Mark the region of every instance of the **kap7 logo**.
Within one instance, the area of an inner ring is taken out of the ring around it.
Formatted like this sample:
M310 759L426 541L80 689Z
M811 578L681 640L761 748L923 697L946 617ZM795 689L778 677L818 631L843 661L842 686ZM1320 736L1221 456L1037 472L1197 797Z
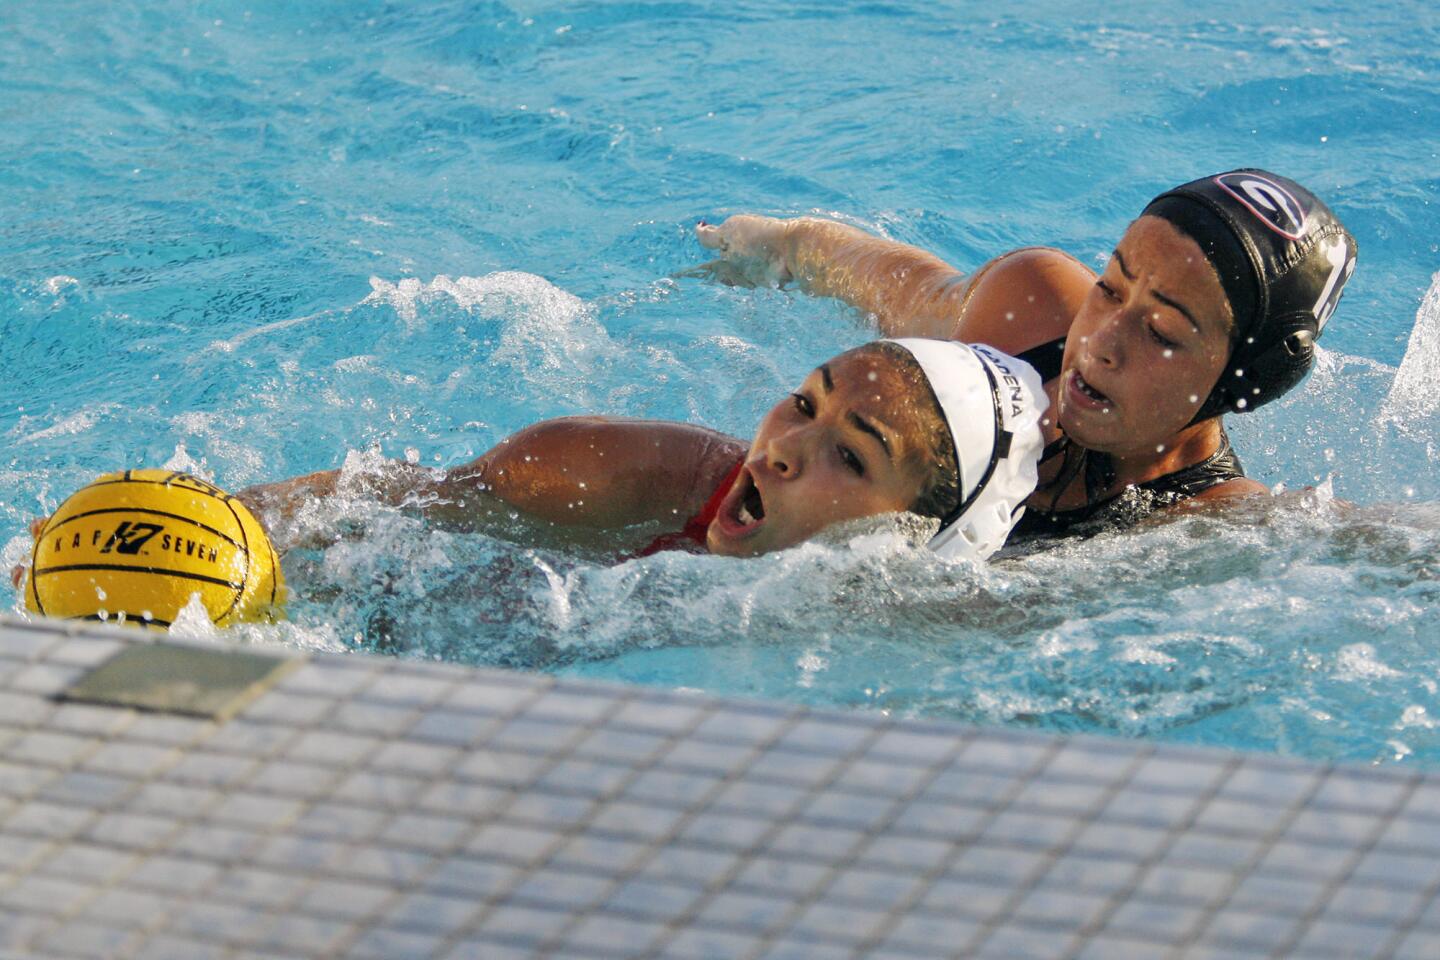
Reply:
M124 555L138 555L145 544L164 529L162 525L140 522L125 521L120 523L102 547L100 553L105 554L113 552Z

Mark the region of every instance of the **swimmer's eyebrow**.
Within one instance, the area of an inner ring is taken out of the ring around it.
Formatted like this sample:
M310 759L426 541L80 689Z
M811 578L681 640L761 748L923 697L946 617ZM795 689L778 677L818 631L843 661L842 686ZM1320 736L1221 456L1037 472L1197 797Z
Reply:
M848 415L849 421L858 429L872 436L879 442L887 457L893 462L893 455L888 441L882 432L874 425L867 421L852 410ZM833 380L828 364L821 364L818 369L821 375L823 388L827 394L833 390Z
M1182 304L1154 290L1153 295L1158 301L1175 309L1186 317L1194 329L1197 334L1201 332L1200 326L1193 314Z
M1157 291L1152 294L1158 301L1177 310L1188 320L1197 333L1201 333L1201 328L1195 317L1187 307L1177 301ZM1133 281L1136 277L1128 268L1120 252L1117 247L1113 252L1113 256L1120 267L1122 274L1128 279Z
M887 439L878 428L861 417L852 410L849 414L849 419L853 425L862 431L874 437L881 445L887 457L893 461L893 456Z

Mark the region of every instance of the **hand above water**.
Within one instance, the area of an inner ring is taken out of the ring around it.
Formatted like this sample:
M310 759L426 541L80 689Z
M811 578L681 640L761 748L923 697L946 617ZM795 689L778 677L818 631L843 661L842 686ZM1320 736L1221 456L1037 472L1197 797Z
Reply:
M23 585L28 568L23 564L18 564L11 569L12 586L19 590ZM29 526L29 530L33 540L38 540L40 534L49 518L44 516L32 520Z
M785 240L792 221L751 214L740 214L729 217L719 226L702 221L696 226L696 236L703 247L720 252L720 257L685 274L711 277L729 285L746 286L782 286L792 279L786 258Z

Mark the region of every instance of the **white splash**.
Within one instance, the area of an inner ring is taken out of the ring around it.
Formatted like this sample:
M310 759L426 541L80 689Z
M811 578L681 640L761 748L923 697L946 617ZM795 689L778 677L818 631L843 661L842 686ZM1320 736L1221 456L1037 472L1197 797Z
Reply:
M829 642L823 638L819 646L805 649L798 658L795 665L800 674L797 680L797 685L802 688L814 688L818 675L828 669L830 662L828 654L831 652Z
M213 481L213 477L208 475L205 466L204 458L198 461L191 456L183 443L177 443L170 458L161 465L163 469L188 473L204 479Z
M1440 273L1436 273L1421 303L1406 351L1378 417L1380 424L1392 424L1409 437L1420 440L1435 439L1435 417L1440 411Z
M480 277L451 277L440 274L427 284L416 278L402 278L397 284L372 276L370 280L372 291L361 304L389 304L407 323L419 320L418 307L428 301L447 296L463 309L487 316L506 317L516 308L547 315L559 321L573 319L586 311L583 301L539 276L519 271L500 271Z
M1337 659L1337 675L1343 679L1371 679L1388 678L1400 676L1399 672L1388 666L1377 659L1375 649L1371 644L1361 643L1347 646L1340 650Z
M1426 707L1415 703L1404 708L1396 729L1416 728L1430 730L1440 727L1440 722L1429 715Z
M417 328L428 321L420 307L446 297L466 312L499 323L500 337L490 363L504 367L539 391L579 403L587 401L596 378L592 375L597 362L621 353L597 319L595 309L586 302L537 275L516 271L501 271L481 277L435 277L430 283L407 277L394 284L377 277L370 278L372 293L361 303L391 306L408 327Z
M545 596L548 603L550 620L558 628L563 630L570 625L572 616L571 589L573 585L569 579L563 576L550 565L538 557L531 557L532 561L546 579L549 589Z
M177 615L170 628L172 634L181 637L200 639L219 639L219 630L215 625L201 599L200 593L191 593L189 600Z
M32 433L22 438L22 442L32 442L62 436L79 434L87 431L94 427L99 419L120 406L114 403L99 403L90 406L59 421L51 426Z

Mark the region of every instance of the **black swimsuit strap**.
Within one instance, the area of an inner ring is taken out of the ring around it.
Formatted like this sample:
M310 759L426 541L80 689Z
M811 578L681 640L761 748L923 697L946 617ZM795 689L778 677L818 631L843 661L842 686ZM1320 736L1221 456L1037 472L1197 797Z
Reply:
M1060 375L1066 341L1063 337L1032 348L1016 355L1018 359L1032 366L1040 375L1042 382L1049 382Z
M1139 484L1140 489L1175 499L1187 499L1222 483L1245 476L1242 464L1234 450L1227 433L1222 426L1220 444L1216 451L1204 460L1173 472Z
M1173 472L1136 485L1108 498L1098 500L1098 495L1115 482L1108 455L1078 447L1063 436L1045 449L1046 459L1063 453L1067 459L1077 455L1083 458L1073 469L1064 464L1057 479L1059 488L1056 498L1083 469L1088 503L1084 506L1066 510L1045 511L1030 507L1013 530L1018 537L1033 535L1051 536L1060 535L1117 507L1121 498L1137 489L1145 493L1149 502L1155 506L1172 503L1193 497L1215 486L1245 476L1242 465L1222 425L1220 444L1216 451L1204 460ZM1117 518L1126 511L1118 511Z

